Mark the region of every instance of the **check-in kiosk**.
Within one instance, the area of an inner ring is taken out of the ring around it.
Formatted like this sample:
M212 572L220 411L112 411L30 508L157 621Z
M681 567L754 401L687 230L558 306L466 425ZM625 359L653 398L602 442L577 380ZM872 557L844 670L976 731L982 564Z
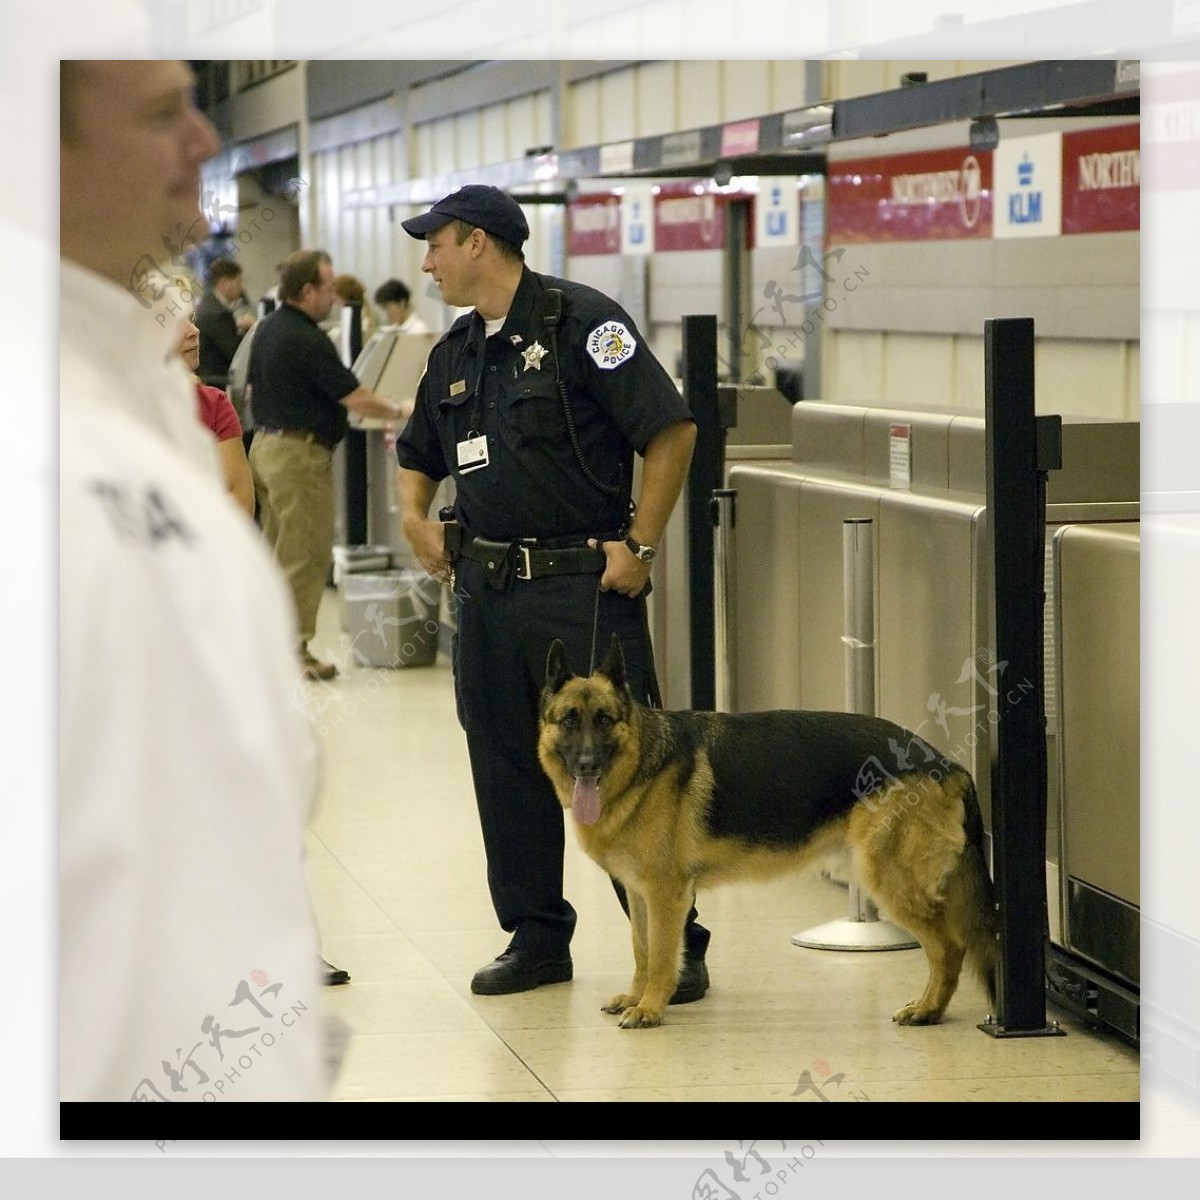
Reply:
M413 554L401 531L396 486L395 428L385 421L351 416L351 424L367 433L367 542L371 547L388 547L394 565L413 566ZM384 328L373 333L351 368L362 384L384 398L393 401L415 400L418 385L437 334L402 334L395 328ZM444 502L438 498L434 507Z

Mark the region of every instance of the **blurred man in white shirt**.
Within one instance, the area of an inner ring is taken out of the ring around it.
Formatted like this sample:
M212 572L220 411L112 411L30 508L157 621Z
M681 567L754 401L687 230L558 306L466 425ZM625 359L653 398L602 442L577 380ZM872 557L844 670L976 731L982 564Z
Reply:
M315 784L315 751L308 722L291 700L295 678L291 607L285 588L254 529L225 496L211 437L198 422L190 377L170 349L175 328L156 274L164 245L183 245L199 221L200 165L220 148L214 130L192 104L192 75L182 62L63 62L61 79L60 820L60 1093L62 1100L313 1100L325 1097L316 935L302 869L303 831Z

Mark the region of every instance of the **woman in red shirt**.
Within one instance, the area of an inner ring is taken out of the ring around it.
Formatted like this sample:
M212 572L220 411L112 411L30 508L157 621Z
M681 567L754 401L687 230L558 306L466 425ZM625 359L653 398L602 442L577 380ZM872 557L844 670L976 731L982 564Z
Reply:
M242 429L236 412L227 394L220 389L203 383L195 378L198 412L201 421L213 434L217 441L219 458L228 489L235 500L253 517L255 513L255 499L252 478L242 438ZM177 352L194 376L199 364L199 331L190 313L182 323Z

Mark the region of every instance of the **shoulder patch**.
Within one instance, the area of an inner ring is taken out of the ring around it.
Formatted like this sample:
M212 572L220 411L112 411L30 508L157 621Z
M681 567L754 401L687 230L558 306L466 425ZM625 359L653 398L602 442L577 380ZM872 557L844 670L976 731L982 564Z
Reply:
M601 369L612 370L633 356L638 345L624 324L616 320L610 320L601 324L588 335L586 347L589 355Z

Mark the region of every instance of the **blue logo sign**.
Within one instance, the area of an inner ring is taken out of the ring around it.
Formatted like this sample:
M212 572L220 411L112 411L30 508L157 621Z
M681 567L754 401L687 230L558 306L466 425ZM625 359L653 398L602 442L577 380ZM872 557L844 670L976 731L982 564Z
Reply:
M772 237L781 237L786 235L788 231L788 213L783 207L783 191L781 187L773 186L769 194L771 209L766 215L766 233Z
M629 226L630 243L635 244L642 244L645 240L645 226L641 218L641 201L633 200L631 208L631 218Z
M1026 154L1018 165L1017 172L1020 191L1008 193L1008 213L1010 224L1039 224L1043 218L1043 191L1033 189L1035 166Z

